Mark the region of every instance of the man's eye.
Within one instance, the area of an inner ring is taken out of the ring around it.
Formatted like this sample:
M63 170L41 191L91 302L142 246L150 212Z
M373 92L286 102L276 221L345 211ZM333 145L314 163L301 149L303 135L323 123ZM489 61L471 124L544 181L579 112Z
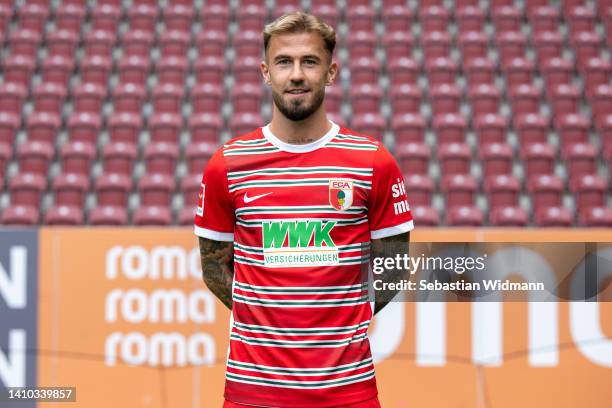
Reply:
M287 64L291 62L288 60L280 60L279 59L278 64Z
M312 60L307 60L304 62L308 65L315 65L316 63L316 61Z

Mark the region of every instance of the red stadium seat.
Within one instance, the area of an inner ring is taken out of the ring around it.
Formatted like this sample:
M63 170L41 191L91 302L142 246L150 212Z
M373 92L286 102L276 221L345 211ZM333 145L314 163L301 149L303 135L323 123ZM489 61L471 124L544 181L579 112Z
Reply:
M449 114L438 115L433 118L433 126L437 139L437 146L450 143L461 143L465 142L468 125L466 119L461 114L455 113L447 113Z
M554 174L554 150L548 143L533 143L532 144L528 144L521 150L521 156L526 168L526 174L528 178L537 175L550 175Z
M527 114L536 114L539 112L539 108L541 93L539 89L534 85L520 85L509 90L509 97L514 118L518 118Z
M136 84L140 86L144 86L150 67L149 57L142 57L135 55L126 55L120 59L118 63L118 71L120 84Z
M185 92L185 88L181 85L160 82L153 89L151 93L154 110L156 114L176 114L180 113Z
M504 68L507 85L510 89L511 88L524 84L530 85L533 81L534 75L534 63L529 59L521 57L522 58L515 58L509 61Z
M74 112L69 117L67 127L70 141L77 142L81 142L95 146L96 145L101 127L101 119L99 115L86 112Z
M375 10L370 6L360 5L356 5L351 7L346 10L346 15L351 31L375 31L375 24L377 20L377 14Z
M261 84L261 73L260 68L261 58L256 57L252 56L246 57L241 57L239 63L235 65L233 69L237 83L246 84L250 84L260 86Z
M583 71L586 68L588 59L599 57L600 55L600 44L601 40L598 33L594 31L581 31L571 35L571 44L575 53L576 65L579 70Z
M569 13L567 13L566 17L569 23L570 32L572 35L582 31L591 31L594 29L596 17L596 13L594 9L590 7L586 6L578 6L569 10Z
M236 54L238 62L247 57L261 58L262 51L260 34L259 31L253 30L239 30L235 35L233 39L233 44Z
M41 33L26 29L18 29L11 32L9 39L11 46L11 55L20 55L34 59L35 58L42 39Z
M555 31L558 29L560 18L559 8L551 5L541 5L543 6L533 7L528 10L530 25L534 33L538 33L548 31Z
M459 113L461 94L460 88L456 85L446 84L431 87L430 94L431 105L435 116L450 113Z
M145 100L145 91L142 85L132 83L120 83L113 89L114 109L115 112L125 113L140 114L143 105Z
M126 208L128 203L128 194L132 185L130 177L122 174L114 173L103 173L96 179L95 186L97 202L96 207L112 206L122 208Z
M570 212L567 208L560 206L555 207L544 207L537 210L535 214L535 224L539 227L568 227L572 225L573 218Z
M85 55L91 56L96 55L110 57L113 47L116 41L115 27L112 32L101 30L93 30L88 32L85 36L84 46L85 48Z
M203 168L199 168L198 173L188 173L181 181L180 186L182 194L184 206L187 207L192 207L195 209L196 204L198 199L198 195L201 190L202 174ZM191 220L193 223L193 215Z
M541 64L541 68L545 80L546 88L552 90L562 84L567 84L571 83L573 67L572 62L566 59L560 58L551 58L546 62Z
M414 175L427 175L429 163L431 156L431 151L428 145L424 143L415 143L411 142L409 143L403 143L396 146L395 151L396 156L397 156L401 171L405 174Z
M413 59L405 57L390 60L388 69L391 81L394 84L412 84L416 85L418 77L420 71L419 64Z
M402 4L394 5L388 5L386 4L382 11L385 28L388 33L401 32L406 32L410 30L414 16L412 10L408 7Z
M19 55L10 55L3 62L4 80L5 84L7 82L21 85L22 86L29 87L35 68L35 60L29 56Z
M439 215L436 209L430 206L412 206L411 209L411 213L413 217L415 225L417 225L420 227L434 227L439 225L440 221Z
M226 64L223 58L212 55L197 59L194 68L197 83L211 84L215 84L215 85L223 83L223 79L226 69Z
M468 96L471 106L472 116L475 118L488 114L493 114L498 113L501 99L501 93L498 87L492 84L480 84L469 87Z
M327 113L338 113L341 111L341 107L343 100L343 91L341 86L336 85L332 85L327 87L325 91L325 105Z
M89 187L89 182L88 177L82 174L70 173L62 173L55 177L52 184L55 195L55 204L58 205L73 206L79 208L83 206L86 193Z
M0 112L0 139L3 141L0 143L6 144L12 146L15 141L16 134L20 126L20 117L14 114L5 112Z
M371 113L379 113L383 94L382 91L378 85L370 84L363 84L351 87L350 96L353 115L361 115Z
M527 42L527 38L525 34L520 31L504 31L496 35L496 43L500 53L502 65L504 65L514 58L523 57L525 54Z
M428 6L423 5L423 6L419 11L419 21L424 32L443 31L447 29L450 21L450 12L443 6L436 5Z
M0 191L4 190L4 178L6 166L7 162L11 159L12 155L12 145L4 142L0 142Z
M122 39L123 49L123 55L135 56L148 59L155 40L154 35L152 32L140 30L130 30L125 32Z
M110 58L103 56L93 55L95 56L87 56L82 59L80 63L81 75L81 81L84 85L88 83L101 86L106 89L109 76L112 69L112 64Z
M412 142L419 143L423 143L426 124L424 119L420 114L406 113L404 114L398 114L393 116L392 123L392 128L395 139L396 145Z
M552 90L550 98L550 102L552 110L554 116L559 117L570 114L577 113L578 111L578 106L581 93L577 86L570 84L561 84Z
M487 178L485 184L485 191L487 192L489 200L489 208L492 210L499 207L505 207L509 206L513 207L518 206L520 187L520 183L517 178L509 174L501 174L493 176Z
M185 148L185 156L188 174L193 174L201 176L207 163L214 153L216 149L216 145L209 142L192 142Z
M384 36L383 42L386 53L386 57L388 61L404 57L411 57L414 46L414 39L411 33L407 31L387 31Z
M512 174L512 161L513 155L512 148L506 143L490 143L484 144L480 143L480 159L483 165L483 172L486 178L498 175L507 175Z
M477 207L469 205L463 206L455 206L448 209L447 214L447 224L450 226L475 227L482 226L484 222L484 216L481 210Z
M416 114L420 111L420 107L422 98L422 93L420 87L410 84L399 84L401 85L393 86L390 90L390 100L393 111L396 114L405 114L409 113Z
M178 30L167 31L166 29L159 37L159 42L162 58L173 57L178 57L185 58L190 45L190 34L184 31Z
M0 4L0 32L5 32L7 31L7 27L10 23L11 18L13 13L13 8L11 4Z
M532 209L537 212L540 209L548 207L560 207L562 204L562 197L564 189L562 180L557 176L549 174L544 174L531 177L528 182L527 187L532 199Z
M520 31L521 26L522 12L517 6L509 5L502 5L498 7L494 7L491 13L492 15L492 20L494 24L496 33L507 32L513 32Z
M95 146L90 144L77 141L75 142L69 142L63 145L61 149L62 169L64 173L73 173L88 176L90 171L90 166L96 155Z
M144 207L140 207L134 212L133 217L133 221L134 225L141 226L163 226L170 225L172 221L172 215L169 207L161 206L146 206Z
M43 82L53 82L67 87L70 77L70 76L75 64L74 59L69 59L59 55L51 55L43 60L42 67L42 78Z
M454 84L457 77L458 68L454 60L448 57L438 57L426 61L425 68L428 78L429 85L433 87L444 84Z
M121 18L121 9L119 6L108 4L99 4L91 10L91 18L93 30L98 30L110 32L115 32Z
M375 57L375 52L377 41L375 33L371 31L355 31L357 32L352 32L347 41L348 43L348 47L351 59L355 60L364 57L372 58Z
M144 4L135 4L134 6L128 9L128 17L130 28L136 30L141 30L150 32L154 32L159 12L157 7L155 6Z
M432 32L425 32L421 38L424 55L426 61L441 57L447 57L450 55L451 39L450 35L445 31L434 31Z
M264 5L258 4L249 4L242 7L237 10L236 15L237 19L239 23L240 30L259 30L264 24L267 15L267 11Z
M473 85L481 83L490 84L494 82L495 76L495 69L496 65L494 61L488 58L476 58L472 60L464 61L464 68L469 84Z
M544 31L536 33L533 38L533 43L540 66L546 66L551 59L563 57L563 37L556 28L552 31Z
M154 142L156 143L151 143L146 146L144 152L144 157L146 164L146 169L148 174L156 174L173 175L176 167L176 163L179 153L178 146L172 143L160 142Z
M491 225L505 227L523 227L528 224L529 218L525 210L520 207L516 206L503 206L501 207L497 207L491 210L490 221L491 221Z
M179 225L188 226L192 226L194 222L194 218L196 214L196 209L195 205L189 205L189 203L185 203L186 206L180 209L177 217L177 221Z
M580 212L579 217L579 224L589 227L601 227L608 228L612 227L612 208L608 207L591 207L586 210Z
M40 216L38 210L38 206L11 205L4 210L1 215L0 220L0 224L5 225L34 225L38 224Z
M592 115L595 121L600 121L606 116L610 114L610 106L612 106L612 84L605 84L597 87L593 96L591 99L591 103Z
M161 142L176 143L180 134L182 127L182 120L181 115L169 113L155 114L150 120L149 125L151 138L151 142Z
M161 59L157 64L157 72L159 83L166 84L174 84L183 86L187 74L188 66L188 60L184 57L169 57Z
M178 30L186 32L190 32L194 17L194 11L192 5L178 4L169 4L163 11L163 18L166 30Z
M468 5L460 7L455 4L456 8L455 16L459 31L459 33L476 32L483 31L486 18L485 10L475 5Z
M48 55L59 55L68 58L74 58L74 53L77 47L79 40L79 36L78 31L72 31L64 29L57 29L49 32L46 36Z
M44 223L48 225L64 225L69 226L78 225L82 225L84 221L83 209L78 207L72 206L58 205L60 206L53 206L48 209L44 217Z
M409 202L411 207L418 206L430 206L432 202L432 195L434 192L435 188L433 180L425 174L413 174L407 173L404 177L404 182L409 195Z
M272 12L272 18L276 19L276 18L280 17L285 14L291 13L297 11L301 8L298 0L280 0L275 2L275 6Z
M206 83L197 85L191 90L191 99L194 113L211 113L218 114L220 113L223 100L223 90L221 86L213 84Z
M104 169L106 173L115 173L128 176L132 174L135 160L137 155L137 151L134 144L122 142L112 142L105 145L103 151L103 159Z
M35 208L38 208L40 204L42 195L47 185L46 179L43 175L27 172L19 173L9 180L9 189L11 196L11 203L14 205L18 205L31 206Z
M28 140L42 142L52 145L54 144L58 132L61 126L61 119L59 115L45 112L33 112L28 118L26 124L28 135Z
M216 145L219 141L219 137L223 128L223 123L219 115L206 113L193 116L191 116L189 124L190 132L192 141L203 142L209 142Z
M34 141L32 142L26 142L19 145L17 149L17 155L19 163L20 172L40 174L41 175L47 175L49 164L53 156L53 147L48 143Z
M588 142L588 134L591 123L589 119L585 115L579 114L571 114L567 115L563 115L557 118L556 126L559 131L559 137L560 145L562 149L576 143L584 143Z
M446 176L456 174L467 174L470 172L471 154L469 146L465 143L450 143L439 146L437 154L440 162L440 167L442 174Z
M245 83L239 87L233 88L230 95L233 107L235 113L256 113L260 111L263 99L263 92L260 84Z
M93 83L84 83L76 87L73 92L74 100L74 112L83 113L89 113L95 115L99 114L102 108L106 94L106 86Z
M119 226L127 224L128 220L128 216L126 210L123 208L115 206L95 206L91 211L89 218L89 224L96 226Z
M212 4L206 1L206 5L202 7L200 14L202 17L203 26L208 30L226 32L230 22L230 12L228 6L225 4Z
M259 114L249 113L241 113L241 114L234 116L230 119L229 126L230 131L233 137L245 134L251 132L255 128L261 127L263 124L263 120Z
M149 174L145 173L138 182L138 186L141 196L141 205L148 206L168 206L173 192L175 189L175 182L173 177L167 174L159 174L161 173Z
M589 174L576 178L570 183L570 187L576 198L576 207L579 211L583 211L590 207L601 207L605 206L607 186L605 179L595 174Z
M27 95L27 89L22 85L11 83L0 83L0 112L10 114L20 115L23 103Z
M56 114L60 114L67 95L67 88L54 83L41 83L33 89L34 107L35 111L40 112L44 112Z
M585 87L585 94L589 97L594 95L596 88L600 85L604 85L609 81L612 70L612 65L609 60L602 58L592 58L587 61L584 75Z
M374 113L365 113L365 114L353 117L351 122L352 126L356 131L370 135L375 137L379 140L382 140L386 125L385 120L380 114Z
M334 1L326 0L322 0L328 2L324 4L317 4L316 5L317 1L313 1L311 7L312 8L311 13L316 15L324 21L329 24L333 27L336 27L340 16L339 10L336 6Z
M508 119L504 116L500 114L486 114L474 119L474 127L478 136L479 145L484 145L492 143L505 143L508 129Z
M381 70L380 64L376 58L361 57L356 59L351 59L349 66L351 74L351 82L355 85L366 84L377 85Z
M488 50L488 37L483 31L468 31L466 32L462 32L459 36L458 42L462 55L464 65L477 58L486 58Z
M571 185L583 176L590 174L595 174L597 171L597 164L596 160L597 156L597 150L591 143L575 143L565 147L562 151L562 156L566 164L567 171Z
M602 145L604 152L604 158L607 152L612 152L612 113L601 118L597 127L598 132L601 134ZM612 170L612 167L609 168Z
M79 33L85 18L85 7L79 4L63 3L58 5L54 12L55 18L55 25L58 30L66 30L75 33Z
M207 26L206 29L199 32L196 37L196 46L198 51L198 55L215 57L223 59L228 39L225 26L221 31L216 30L212 30Z

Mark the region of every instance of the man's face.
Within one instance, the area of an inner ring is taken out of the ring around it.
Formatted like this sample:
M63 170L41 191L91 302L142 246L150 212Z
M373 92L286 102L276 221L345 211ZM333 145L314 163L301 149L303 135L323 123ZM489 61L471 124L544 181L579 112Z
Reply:
M291 34L276 35L271 38L268 47L266 61L261 64L262 73L266 81L271 87L274 103L284 116L293 121L301 121L312 115L322 104L325 92L325 86L331 84L337 72L337 64L331 61L331 57L325 48L324 42L320 34L304 32Z

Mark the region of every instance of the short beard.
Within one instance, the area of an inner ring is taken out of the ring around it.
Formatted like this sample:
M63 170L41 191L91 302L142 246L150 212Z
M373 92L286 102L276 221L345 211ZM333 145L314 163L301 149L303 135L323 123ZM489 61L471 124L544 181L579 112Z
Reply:
M274 92L272 94L273 100L278 109L284 116L293 121L301 121L309 117L320 108L323 102L325 93L323 89L313 92L313 102L308 106L303 106L303 102L301 103L297 101L295 104L285 102L282 94Z

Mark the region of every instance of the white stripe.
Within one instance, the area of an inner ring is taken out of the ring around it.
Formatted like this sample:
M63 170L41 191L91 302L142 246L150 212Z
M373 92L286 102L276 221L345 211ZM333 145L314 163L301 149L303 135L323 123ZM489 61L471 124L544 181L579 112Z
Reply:
M201 227L194 225L194 232L197 236L217 241L233 242L234 238L234 233L226 233L213 230Z
M328 299L306 300L268 299L263 299L241 295L234 294L233 299L234 303L240 303L263 307L275 307L290 308L294 307L303 308L343 307L350 306L356 306L367 303L367 296L361 296L357 298L341 299ZM283 305L279 305L282 301ZM309 302L308 305L304 303ZM241 298L246 300L239 299Z
M280 340L268 338L261 338L245 336L235 332L230 335L230 340L239 341L252 345L278 347L289 348L287 347L302 348L326 348L341 347L353 343L360 342L367 339L367 333L360 334L342 339L332 340Z
M261 170L232 172L228 173L228 179L237 179L251 176L268 175L296 175L319 174L328 174L326 173L334 174L343 173L366 177L371 176L373 172L373 168L349 168L333 166L320 166L318 167L300 167L278 168L266 168Z
M245 376L232 373L230 375L240 377L239 379L225 377L230 381L252 384L263 386L304 389L305 387L296 386L299 384L309 385L309 383L314 383L308 388L328 388L350 384L369 380L374 377L374 370L370 370L370 371L356 375L342 378L334 381L342 380L352 378L358 378L357 379L335 384L333 383L329 384L329 379L326 385L315 386L315 384L320 382L302 381L291 381L291 382L283 380L273 380L284 384L271 384L248 380L251 378L257 378L261 379L261 377ZM370 374L363 378L359 378L358 377L366 374Z
M291 376L318 376L335 375L356 370L365 368L372 364L372 357L358 362L325 368L289 368L269 366L257 364L246 363L228 359L228 364L232 369L257 372L267 374ZM240 367L229 364L240 364L248 367Z
M390 236L397 235L407 232L415 228L412 220L398 225L377 230L370 231L371 239L378 239L385 238Z
M277 335L304 336L309 336L316 335L320 336L329 335L344 334L353 332L357 330L363 329L368 327L370 323L370 319L361 323L356 325L332 327L297 328L281 328L270 326L248 324L235 322L234 327L239 330L257 333L265 333ZM329 333L324 333L324 331L329 331Z

